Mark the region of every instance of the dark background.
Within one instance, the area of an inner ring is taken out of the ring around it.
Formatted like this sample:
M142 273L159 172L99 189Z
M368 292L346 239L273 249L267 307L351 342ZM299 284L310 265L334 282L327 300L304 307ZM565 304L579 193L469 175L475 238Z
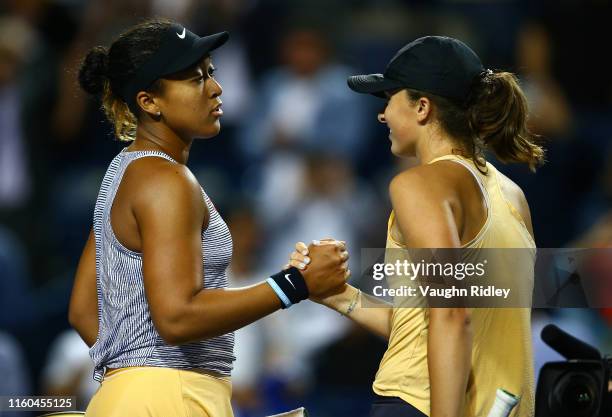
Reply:
M354 256L361 247L383 247L389 206L386 189L390 177L415 161L400 161L390 155L386 129L375 120L382 101L351 93L346 86L346 75L380 71L398 48L417 37L430 34L454 36L468 43L481 57L486 67L516 72L530 100L532 128L544 138L548 162L533 175L524 167L495 164L522 187L530 204L538 247L609 247L612 243L612 78L607 54L612 6L607 1L460 1L328 0L324 1L238 0L109 0L6 0L0 3L0 395L17 394L74 393L84 409L93 389L86 348L70 330L66 319L69 296L77 261L92 223L92 212L102 176L109 163L125 144L115 140L97 102L78 90L75 76L80 60L92 45L107 45L123 30L147 16L163 16L177 20L199 35L229 29L232 40L212 56L223 91L225 113L221 135L194 144L188 164L231 227L236 251L230 274L234 286L259 280L282 266L295 241L331 236L347 241ZM260 416L302 404L309 406L316 416L367 415L372 381L385 344L320 306L303 303L290 311L278 313L239 333L233 396L238 416ZM553 321L607 352L612 352L610 310L534 311L534 341L537 366L557 356L537 341L541 324Z

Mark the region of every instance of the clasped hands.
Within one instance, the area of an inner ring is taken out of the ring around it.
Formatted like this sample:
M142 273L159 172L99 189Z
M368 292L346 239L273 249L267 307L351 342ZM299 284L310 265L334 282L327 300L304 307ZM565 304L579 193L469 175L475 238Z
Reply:
M338 241L327 237L326 239L313 241L308 245L302 242L296 243L295 249L290 255L289 261L283 269L294 267L300 271L305 281L309 291L309 299L316 302L320 302L327 297L340 293L345 289L347 279L351 276L348 266L349 255L344 241Z

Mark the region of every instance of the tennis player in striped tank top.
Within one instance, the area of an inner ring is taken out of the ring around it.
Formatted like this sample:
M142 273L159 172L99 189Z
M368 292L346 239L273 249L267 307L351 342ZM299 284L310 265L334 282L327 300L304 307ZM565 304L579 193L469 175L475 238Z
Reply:
M213 204L186 165L194 138L213 138L220 130L222 88L213 76L214 69L210 53L228 40L226 31L201 38L178 24L163 20L148 20L130 29L115 40L109 48L95 47L86 56L79 74L80 86L89 93L102 96L102 107L115 128L116 137L131 143L112 160L102 182L95 208L93 226L79 263L70 303L69 320L88 345L95 365L94 378L102 383L88 406L86 415L93 417L135 417L148 416L171 417L232 417L230 375L233 359L233 331L269 314L310 297L321 297L341 290L349 273L346 262L348 255L343 244L329 240L312 243L310 269L302 273L295 268L285 269L256 285L228 290L226 271L232 255L232 241L228 228Z
M526 163L533 169L543 161L543 152L527 128L527 102L513 74L484 69L477 55L465 44L453 38L429 36L408 43L393 58L383 73L349 77L348 86L357 92L374 94L388 101L377 118L388 126L392 153L401 157L417 157L418 165L396 176L388 187L393 208L387 230L387 248L466 248L466 253L483 248L526 248L527 259L522 263L512 258L517 251L506 251L500 256L510 268L495 271L495 279L512 281L527 294L532 295L535 248L528 205L520 188L485 161L484 150L491 151L500 161ZM494 401L497 388L503 388L522 397L512 417L532 417L534 413L534 389L529 308L393 308L389 305L363 309L361 292L347 284L343 293L317 300L390 341L372 387L377 397L371 409L371 417L486 417ZM299 267L308 249L299 242L290 257L290 264Z

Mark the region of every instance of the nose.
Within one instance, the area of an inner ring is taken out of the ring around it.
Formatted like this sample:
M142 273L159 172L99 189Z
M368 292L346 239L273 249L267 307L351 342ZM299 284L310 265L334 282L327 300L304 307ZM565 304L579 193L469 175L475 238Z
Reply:
M384 112L379 112L377 116L378 121L381 123L386 124L386 120L385 117Z
M210 90L211 94L211 98L215 98L221 95L223 91L222 87L219 83L215 78L211 78L210 80L212 84L211 85Z

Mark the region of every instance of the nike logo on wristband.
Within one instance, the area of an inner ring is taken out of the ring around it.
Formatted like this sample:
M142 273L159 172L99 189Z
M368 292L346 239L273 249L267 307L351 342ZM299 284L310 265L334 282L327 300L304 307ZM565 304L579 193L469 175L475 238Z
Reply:
M296 289L295 285L292 282L289 277L290 277L290 274L285 274L284 276L286 280L290 283L293 288Z
M186 34L186 30L184 27L183 30L181 34L177 33L176 32L177 36L181 39L184 39Z

